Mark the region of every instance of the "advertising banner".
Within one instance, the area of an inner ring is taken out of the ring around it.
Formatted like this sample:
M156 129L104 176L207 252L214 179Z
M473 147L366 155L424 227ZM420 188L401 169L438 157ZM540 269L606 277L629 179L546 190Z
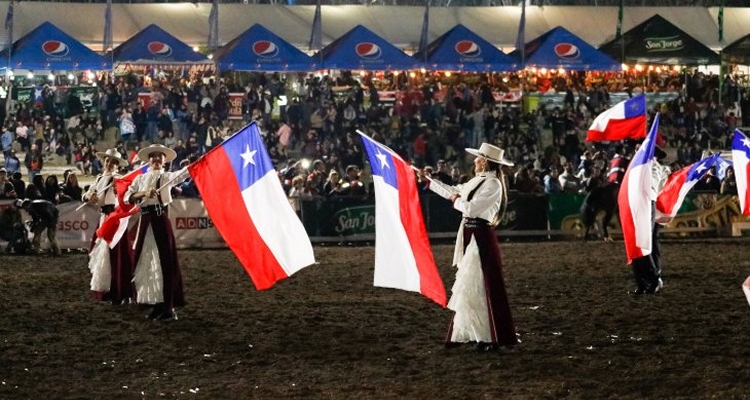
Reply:
M229 93L229 101L228 120L243 120L243 110L242 103L246 93L237 92Z

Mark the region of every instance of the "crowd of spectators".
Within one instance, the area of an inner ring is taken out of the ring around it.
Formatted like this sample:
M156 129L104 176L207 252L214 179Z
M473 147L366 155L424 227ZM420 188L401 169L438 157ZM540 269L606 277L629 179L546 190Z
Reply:
M466 180L471 165L464 158L464 149L488 142L502 147L517 166L507 171L509 189L529 193L584 193L605 182L611 157L622 148L633 150L635 143L586 143L584 137L593 117L611 105L606 75L571 74L567 77L529 79L527 84L565 93L563 105L552 107L542 105L525 113L519 103L499 103L494 95L514 82L483 76L446 82L430 77L417 84L405 74L361 77L346 72L336 76L253 74L243 86L228 77L217 81L200 77L150 80L132 73L101 83L97 110L73 94L62 100L47 86L31 104L18 104L2 124L2 147L7 173L18 197L45 198L57 203L81 198L77 174L95 176L103 167L95 155L106 131L118 133L117 148L134 166L140 146L157 142L177 150L175 166L188 164L224 140L239 127L253 120L260 127L267 147L292 204L299 210L299 200L344 197L368 198L370 191L365 160L357 129L388 146L422 170L420 177L431 174L452 185ZM707 150L726 149L735 126L750 126L750 97L728 76L719 94L716 78L697 73L653 78L665 89L676 88L674 99L649 108L650 116L660 111L662 146L676 149L672 167L676 169L699 160ZM60 185L53 174L43 178L45 160L55 156L71 167ZM189 180L180 188L182 195L200 196ZM395 102L380 98L383 89L399 89ZM233 104L229 93L243 93L241 104ZM623 88L632 92L650 89L646 85ZM29 187L22 188L23 167L26 171ZM236 119L229 119L232 109L242 109ZM143 92L151 92L147 105L141 101ZM279 107L282 96L289 102ZM17 152L25 153L22 161L17 156Z

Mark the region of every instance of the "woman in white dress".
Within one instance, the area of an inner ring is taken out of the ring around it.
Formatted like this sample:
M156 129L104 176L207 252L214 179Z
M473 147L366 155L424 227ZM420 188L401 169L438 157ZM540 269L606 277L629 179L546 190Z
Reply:
M182 277L177 255L175 239L172 227L168 218L167 209L172 200L171 188L188 178L187 168L174 172L165 172L164 163L174 160L176 154L174 150L159 144L154 144L139 151L138 156L140 160L148 162L150 167L147 173L136 177L124 195L125 203L139 205L141 213L134 246L135 252L135 265L134 280L137 303L153 305L153 309L147 318L162 321L177 320L177 315L174 308L185 305Z
M454 188L456 192L450 196L454 208L464 215L458 232L453 262L458 269L448 307L455 312L448 331L445 347L453 347L463 343L475 342L479 352L495 350L500 346L515 346L518 342L505 288L501 255L494 228L502 215L507 201L507 194L500 165L513 166L512 162L504 159L504 150L484 142L479 149L465 149L468 153L477 156L474 162L475 177L464 184Z
M96 298L100 300L108 300L115 304L129 303L133 295L132 275L133 271L131 254L127 236L123 235L116 245L111 248L107 242L99 238L95 235L92 249L89 255L89 268L92 274L90 288ZM115 210L117 203L117 197L115 187L115 180L121 178L118 172L118 166L128 164L116 149L109 149L104 152L97 152L96 156L102 160L103 171L82 197L83 201L100 210L100 226L106 217Z

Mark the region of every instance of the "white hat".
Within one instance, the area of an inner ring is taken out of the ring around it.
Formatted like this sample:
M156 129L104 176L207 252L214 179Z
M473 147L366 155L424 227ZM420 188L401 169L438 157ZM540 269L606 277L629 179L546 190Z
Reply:
M118 160L118 164L127 164L127 160L123 159L121 154L115 149L108 149L104 152L98 152L97 151L96 156L104 162L105 158L110 158Z
M486 143L482 143L479 149L467 148L466 147L465 151L471 154L476 156L480 156L497 163L508 166L513 166L514 163L504 158L504 150L496 146Z
M159 144L153 144L149 146L142 149L138 151L138 157L141 161L148 162L150 154L156 153L160 153L164 154L165 158L165 162L170 162L176 158L176 152L172 149L163 145Z

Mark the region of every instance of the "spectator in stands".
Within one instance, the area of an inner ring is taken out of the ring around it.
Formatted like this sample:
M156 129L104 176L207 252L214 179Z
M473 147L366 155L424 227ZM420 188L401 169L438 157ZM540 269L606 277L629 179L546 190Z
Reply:
M544 177L544 192L547 194L553 194L562 193L563 189L559 179L559 172L556 167L552 167L549 171Z
M25 125L24 120L19 120L15 131L16 141L18 141L21 146L21 152L28 152L31 146L31 142L29 136L29 127Z
M17 196L14 186L8 179L7 175L7 171L4 167L0 167L0 200L5 199L15 199Z
M42 197L47 200L56 205L71 200L64 195L61 188L56 175L52 174L46 177L42 193Z
M340 194L342 190L340 176L339 172L332 168L329 172L328 178L324 185L323 192L326 198L330 198L336 196Z
M10 155L13 148L12 144L14 139L13 134L10 130L7 125L2 125L2 134L0 137L0 147L6 160Z
M360 169L355 165L349 165L346 169L346 174L344 178L344 182L342 184L342 189L340 194L349 198L358 199L364 199L367 194L366 188L360 179Z
M735 177L734 169L733 165L726 168L724 177L721 181L720 190L720 194L725 195L738 195L737 189L737 185Z
M581 184L580 180L573 172L573 165L569 162L564 165L564 172L559 175L559 179L561 187L563 192L568 193L578 193L581 188Z
M62 188L62 194L65 195L61 197L61 203L63 200L72 201L82 201L83 189L79 185L78 179L76 173L71 171L66 178Z
M26 193L26 185L22 178L21 172L15 172L10 175L9 181L13 184L17 197L22 199L27 198Z
M30 150L26 153L25 160L25 165L27 169L29 178L31 179L35 176L40 174L43 167L44 161L44 157L40 150L36 144L30 144Z

